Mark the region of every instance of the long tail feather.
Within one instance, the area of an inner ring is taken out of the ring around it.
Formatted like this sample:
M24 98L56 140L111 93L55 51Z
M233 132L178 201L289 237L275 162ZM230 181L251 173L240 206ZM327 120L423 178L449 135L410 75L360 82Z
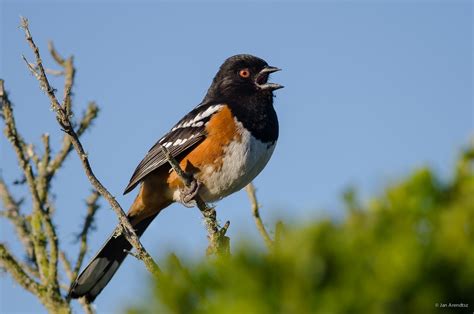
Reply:
M102 290L109 282L128 254L127 252L132 248L131 244L127 241L123 235L115 237L112 234L97 254L77 278L70 288L67 298L78 298L84 296L88 303L92 303ZM134 227L138 236L141 236L157 214L154 215L143 220Z

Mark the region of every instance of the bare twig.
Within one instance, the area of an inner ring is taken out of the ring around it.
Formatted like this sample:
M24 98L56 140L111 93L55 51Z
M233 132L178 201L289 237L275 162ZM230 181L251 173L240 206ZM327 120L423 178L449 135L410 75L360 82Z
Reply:
M74 275L71 265L64 252L62 250L59 254L60 261L62 262L65 271L67 276L71 282L73 282L78 274ZM79 302L83 308L85 313L87 314L91 314L95 313L94 309L93 309L91 304L87 303L87 301L83 297L78 299ZM65 284L61 286L63 290L67 291L66 292L70 290L70 285ZM69 299L68 302L70 301Z
M8 251L4 245L1 246L0 262L12 276L14 280L21 284L24 288L36 295L49 311L60 313L70 313L69 306L60 295L57 271L58 244L54 226L52 222L46 196L48 187L44 182L44 169L47 168L40 163L48 164L49 158L49 140L44 137L45 151L43 158L38 156L31 145L25 143L17 130L12 107L4 88L3 80L0 80L0 94L2 105L2 116L5 122L5 134L14 149L32 199L32 214L28 220L24 219L24 226L21 227L32 243L36 267L18 262ZM37 283L27 273L40 278L41 283ZM31 161L35 164L39 174L34 173Z
M72 87L74 83L75 69L73 65L73 56L69 57L70 58L65 59L57 52L52 41L48 41L48 48L53 58L58 64L64 68L65 81L63 101L62 104L66 112L66 115L70 118L72 113L71 108L72 107L71 100L71 95Z
M40 284L26 274L18 261L16 260L3 243L0 243L0 265L6 269L12 276L15 280L17 282L25 289L38 296L39 296L43 293L43 289Z
M50 85L45 72L39 50L34 42L29 29L27 18L21 18L21 26L25 33L26 39L34 53L35 57L38 75L38 79L40 86L50 99L51 106L56 113L57 120L63 129L70 137L73 146L78 154L81 161L87 177L92 185L109 203L117 215L121 224L123 233L126 238L137 251L141 259L144 263L147 269L154 274L159 273L159 269L156 263L142 245L127 217L120 205L110 193L95 176L92 170L86 153L78 136L73 127L68 114L68 108L60 104L56 97L54 89Z
M230 223L228 220L223 228L219 228L217 221L215 208L207 205L202 199L199 194L195 194L194 200L197 206L203 215L206 228L208 233L209 245L207 252L208 255L219 254L228 254L230 249L229 240L225 235ZM179 164L165 146L160 146L168 162L176 173L187 187L190 187L195 179L192 175L187 174L184 170L182 170Z
M50 212L49 204L47 201L49 186L49 179L47 171L47 167L50 161L51 150L50 147L49 135L45 133L42 137L42 141L44 146L44 154L37 166L38 172L36 182L36 187L41 204L46 204L45 209L46 212L43 214L44 228L46 236L48 240L50 252L49 267L49 288L59 292L59 284L57 278L58 247L58 241L55 228L52 221Z
M25 263L20 263L20 265L24 271L36 279L40 279L40 275L38 270L36 267L36 265L31 264L33 263L23 262Z
M252 207L252 214L254 218L257 228L262 237L263 238L266 245L269 249L273 247L273 242L268 233L261 219L259 211L259 205L257 200L255 187L254 187L252 183L249 183L245 188L251 203Z
M71 139L69 135L65 134L63 138L62 146L61 148L54 158L53 158L48 166L48 173L50 178L54 175L57 170L60 169L63 163L73 148ZM86 111L80 121L79 126L76 131L78 138L87 130L94 120L98 116L99 110L98 106L94 102L90 102L88 106Z
M39 167L40 158L38 154L36 153L34 145L30 143L31 144L25 145L25 154L29 159L33 161L33 163L36 167L37 170Z
M33 243L30 237L30 229L25 216L21 214L20 209L20 202L15 200L9 190L2 177L0 177L0 197L2 200L5 210L0 213L3 216L10 220L14 226L16 231L16 234L23 245L25 249L27 257L30 261L34 261L35 258L34 255Z
M58 251L58 241L55 228L52 222L50 214L45 214L43 220L44 218L44 225L45 233L48 239L49 249L50 253L49 266L48 275L49 273L48 288L57 292L59 292L59 284L57 276Z
M43 245L44 233L42 229L43 220L45 211L40 199L36 185L35 178L32 167L29 161L29 157L25 155L26 145L17 130L12 107L7 94L4 89L4 85L3 80L0 80L0 94L2 102L2 108L3 118L5 122L5 134L15 150L20 167L23 171L30 193L32 197L33 213L31 219L32 242L41 278L44 284L48 281L49 262L45 246Z
M48 44L48 48L54 60L64 69L63 73L65 77L64 93L63 100L63 105L65 109L67 117L71 119L72 113L72 101L71 97L72 93L72 86L74 85L75 69L72 56L65 60L55 49L52 40ZM62 147L58 153L48 166L49 177L52 177L57 169L59 169L66 158L72 150L73 146L69 135L65 134ZM99 109L95 103L91 102L88 106L86 112L81 120L80 119L79 127L76 131L79 138L91 124L93 120L97 117Z
M101 195L97 191L93 191L89 197L86 202L87 206L87 211L83 227L79 235L80 243L80 247L78 255L74 269L72 272L72 278L76 278L82 265L85 255L87 251L87 243L88 235L93 223L95 214L99 208L98 201Z
M36 77L37 79L39 78L39 74L36 67L33 63L29 62L24 55L22 55L22 59L23 59L32 75Z
M86 302L85 298L80 298L79 301L84 310L85 313L88 314L94 314L95 312L95 311L92 306L92 305Z
M48 178L47 167L50 161L51 150L50 145L49 135L45 133L42 137L43 147L44 145L44 151L43 158L38 162L37 167L38 171L37 182L37 186L40 199L41 203L46 203L47 195L49 188L49 182Z
M60 76L64 75L65 72L64 71L51 69L45 68L45 73L51 75L56 76ZM34 63L30 63L29 61L30 68L34 69L36 72L36 68Z
M65 60L57 51L54 46L53 42L51 41L49 41L48 44L48 48L50 52L50 53L53 58L59 65L63 66L65 62Z
M66 274L70 281L74 280L75 278L73 275L72 267L71 264L66 256L65 252L64 251L60 251L59 254L59 259L61 262L66 273ZM70 289L69 288L69 287L65 289L66 290Z
M32 67L25 57L23 57L29 69L34 73L36 73L35 77L37 78L43 91L47 94L50 100L52 108L59 114L57 114L58 122L64 127L71 127L69 120L65 120L65 110L61 106L55 95L55 91L51 86L45 72L40 54L39 49L36 45L32 37L28 24L28 19L21 17L20 19L21 23L20 26L24 31L25 37L33 52L35 56L36 63L36 67Z

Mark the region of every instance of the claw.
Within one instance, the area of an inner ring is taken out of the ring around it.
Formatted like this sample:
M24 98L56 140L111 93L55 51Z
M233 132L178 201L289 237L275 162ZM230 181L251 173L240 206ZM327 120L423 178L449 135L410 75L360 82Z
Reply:
M180 201L184 206L188 207L192 207L196 206L196 201L195 203L194 198L199 192L202 183L195 179L193 179L189 187L180 188Z

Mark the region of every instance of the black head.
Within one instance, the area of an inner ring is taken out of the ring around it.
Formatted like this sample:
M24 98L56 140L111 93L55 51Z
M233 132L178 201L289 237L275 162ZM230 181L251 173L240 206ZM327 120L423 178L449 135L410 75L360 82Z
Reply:
M278 68L269 66L264 60L254 56L246 54L240 54L228 58L221 66L218 72L214 78L212 84L207 93L206 98L225 100L231 98L237 98L262 95L272 95L273 91L284 87L275 83L268 83L269 74L281 70Z

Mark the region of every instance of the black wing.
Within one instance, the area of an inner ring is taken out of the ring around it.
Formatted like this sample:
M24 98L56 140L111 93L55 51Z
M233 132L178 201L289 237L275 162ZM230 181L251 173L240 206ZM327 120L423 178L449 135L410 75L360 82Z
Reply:
M206 135L205 124L209 121L210 117L222 107L222 105L202 105L194 109L182 119L164 136L152 147L144 158L137 167L132 176L129 183L125 189L124 194L126 194L133 190L148 174L167 163L167 161L160 146L165 146L174 158L179 158L179 155L192 148L205 139Z

